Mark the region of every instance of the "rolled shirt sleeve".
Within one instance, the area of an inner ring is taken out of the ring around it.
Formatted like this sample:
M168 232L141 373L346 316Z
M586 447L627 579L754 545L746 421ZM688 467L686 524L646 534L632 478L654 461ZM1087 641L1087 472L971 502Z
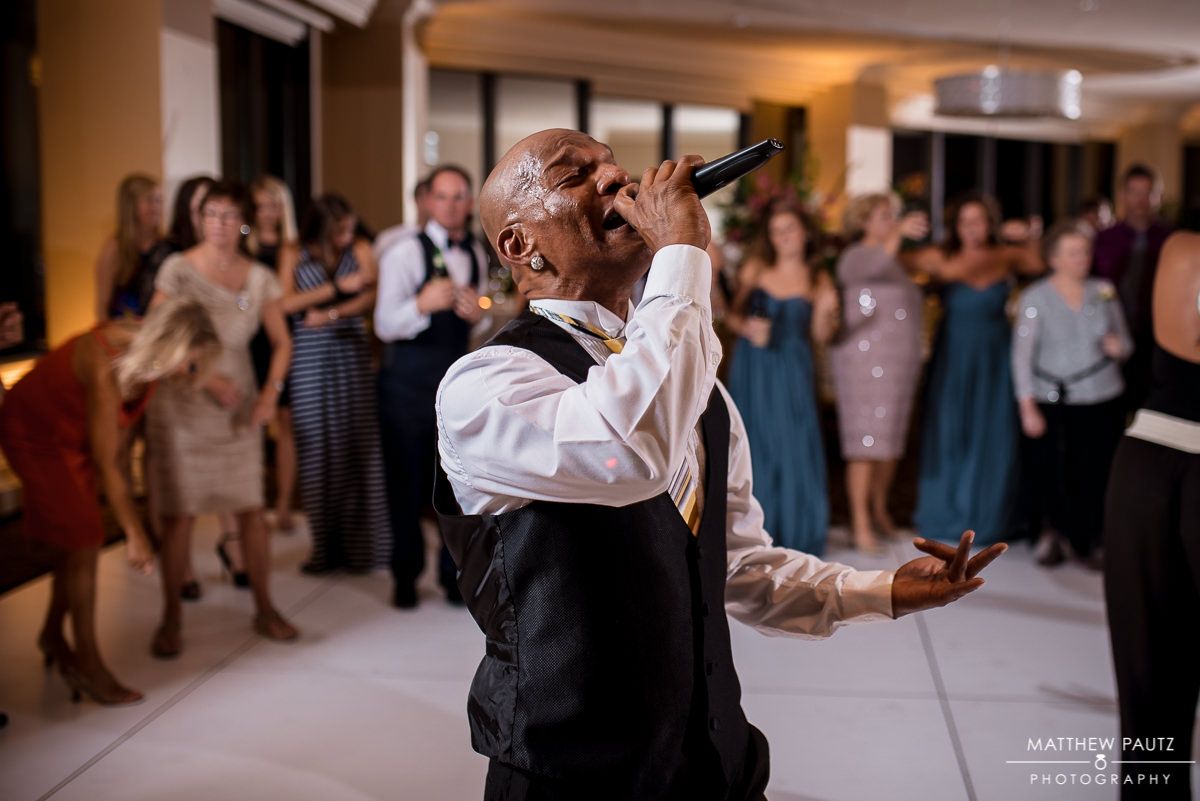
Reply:
M767 635L787 635L815 639L825 638L846 623L884 620L893 618L891 593L894 571L861 571L840 563L826 562L810 554L775 546L763 526L763 511L752 493L752 474L749 449L744 422L724 386L719 388L730 411L731 427L727 498L727 562L726 609L730 616Z

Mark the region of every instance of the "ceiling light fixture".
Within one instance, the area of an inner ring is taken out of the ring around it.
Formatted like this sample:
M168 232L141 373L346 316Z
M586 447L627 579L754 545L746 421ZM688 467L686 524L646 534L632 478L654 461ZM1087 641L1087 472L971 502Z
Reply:
M951 75L935 80L936 113L946 116L998 118L1058 118L1077 120L1081 115L1081 95L1082 75L1077 71L1024 71L1004 69L990 64L978 72Z

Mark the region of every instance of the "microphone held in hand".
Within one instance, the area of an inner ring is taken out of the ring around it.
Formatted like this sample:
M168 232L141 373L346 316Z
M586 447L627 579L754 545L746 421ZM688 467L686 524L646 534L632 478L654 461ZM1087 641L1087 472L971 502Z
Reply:
M778 139L770 138L744 149L727 155L705 164L692 174L692 183L699 197L703 198L758 169L773 157L784 150L784 144Z
M784 150L785 146L780 140L771 138L707 163L695 170L691 177L692 185L699 197L703 198L756 170L773 157ZM612 226L606 221L606 227L619 227L622 221L615 211L612 214Z

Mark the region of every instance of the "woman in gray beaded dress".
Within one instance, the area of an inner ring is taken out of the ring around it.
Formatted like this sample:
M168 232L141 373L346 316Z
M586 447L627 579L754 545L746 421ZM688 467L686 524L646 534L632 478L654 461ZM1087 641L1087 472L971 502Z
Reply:
M903 238L922 239L928 231L925 215L915 214L899 219L899 200L891 194L875 193L852 200L845 215L845 232L858 240L842 253L836 269L842 296L843 319L838 340L829 351L837 400L842 453L847 462L846 481L854 546L869 553L879 551L875 528L890 538L894 528L886 504L898 461L903 454L915 390L920 371L920 342L922 295L896 256Z

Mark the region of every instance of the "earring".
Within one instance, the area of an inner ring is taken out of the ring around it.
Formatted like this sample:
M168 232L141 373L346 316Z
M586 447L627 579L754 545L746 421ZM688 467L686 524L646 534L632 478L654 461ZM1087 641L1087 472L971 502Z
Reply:
M247 224L243 224L240 228L241 235L246 236L250 234L251 230L250 226Z
M544 269L545 265L545 259L539 254L535 254L531 257L530 266L533 271L540 271Z

